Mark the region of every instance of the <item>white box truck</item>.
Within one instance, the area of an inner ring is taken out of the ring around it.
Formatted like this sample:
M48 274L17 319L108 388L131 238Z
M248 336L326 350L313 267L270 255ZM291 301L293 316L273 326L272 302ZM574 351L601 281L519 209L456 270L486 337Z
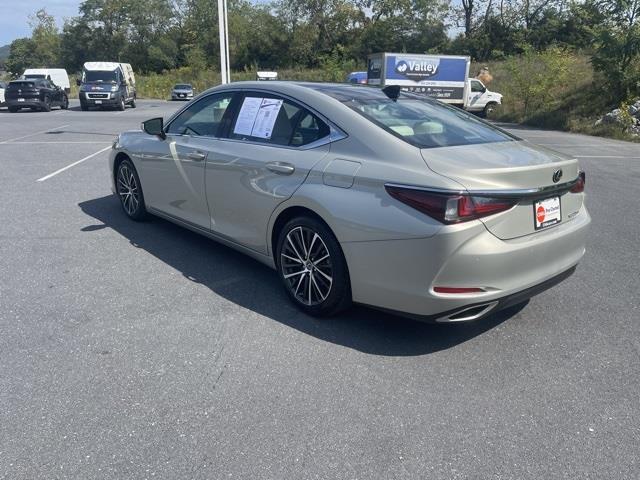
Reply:
M381 86L398 85L405 91L431 96L443 102L483 115L489 112L491 107L501 103L502 95L489 91L478 79L469 79L470 57L463 56L395 53L377 53L369 56L368 60L367 81L369 85Z
M82 111L91 107L115 107L123 111L128 104L135 109L137 95L133 70L130 64L111 62L86 62L83 66L82 78L77 81L80 87L79 98Z

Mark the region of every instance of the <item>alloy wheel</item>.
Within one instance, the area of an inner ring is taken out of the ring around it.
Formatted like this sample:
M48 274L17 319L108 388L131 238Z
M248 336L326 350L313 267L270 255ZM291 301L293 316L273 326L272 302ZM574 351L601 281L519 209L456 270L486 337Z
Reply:
M280 256L280 264L283 277L287 287L295 298L306 306L320 305L329 295L333 284L333 271L331 255L325 243L319 234L308 227L297 226L288 231Z
M123 207L129 216L133 216L136 212L140 203L140 191L134 174L127 164L122 164L118 171L118 191Z

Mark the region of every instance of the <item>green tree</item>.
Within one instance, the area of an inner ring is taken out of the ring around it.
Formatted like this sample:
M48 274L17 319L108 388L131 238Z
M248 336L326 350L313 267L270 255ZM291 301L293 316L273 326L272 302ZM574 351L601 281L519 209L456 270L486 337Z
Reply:
M640 93L640 70L636 67L640 61L640 0L595 0L595 7L605 14L603 21L593 29L595 36L595 50L592 57L592 62L596 70L602 72L606 82L609 86L614 97L619 100L631 95Z

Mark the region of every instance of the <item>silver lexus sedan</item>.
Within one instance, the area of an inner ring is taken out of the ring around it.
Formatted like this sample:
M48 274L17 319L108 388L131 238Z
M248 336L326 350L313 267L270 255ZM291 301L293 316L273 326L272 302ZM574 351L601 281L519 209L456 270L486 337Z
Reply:
M112 188L129 218L141 221L148 213L162 217L248 254L276 270L289 297L302 310L317 317L336 314L355 302L425 320L444 322L474 320L523 301L570 276L583 255L590 217L584 205L585 177L574 158L523 141L460 110L389 87L383 89L345 84L270 82L239 82L207 90L164 122L160 117L143 122L142 130L120 133L110 155Z

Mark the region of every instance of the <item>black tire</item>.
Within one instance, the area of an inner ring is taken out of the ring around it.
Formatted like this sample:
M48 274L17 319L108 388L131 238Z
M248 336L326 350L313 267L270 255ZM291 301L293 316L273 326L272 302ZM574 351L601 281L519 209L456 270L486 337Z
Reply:
M8 109L10 113L14 113L18 112L19 108L20 107L12 106L8 106Z
M136 108L136 98L134 97L130 103L130 105L132 108Z
M130 218L136 221L141 221L145 219L147 215L143 192L138 174L133 164L128 158L119 163L116 172L115 179L116 191L122 207L126 215Z
M276 259L277 270L287 294L298 308L311 316L324 317L334 315L348 308L352 302L349 274L346 262L341 247L331 230L322 222L310 216L302 216L291 219L282 229L277 240Z
M121 97L118 105L117 108L120 111L124 111L126 107L126 105L124 97Z
M60 108L63 110L67 110L69 107L69 100L67 96L65 95L64 94L63 98Z
M84 111L88 111L88 105L86 103L81 101L80 104L81 110Z
M50 112L51 110L51 101L50 97L46 96L45 96L43 101L42 110L42 111L46 112Z
M497 103L493 102L491 102L486 105L485 106L483 110L478 115L482 118L489 118L496 109L497 105Z

